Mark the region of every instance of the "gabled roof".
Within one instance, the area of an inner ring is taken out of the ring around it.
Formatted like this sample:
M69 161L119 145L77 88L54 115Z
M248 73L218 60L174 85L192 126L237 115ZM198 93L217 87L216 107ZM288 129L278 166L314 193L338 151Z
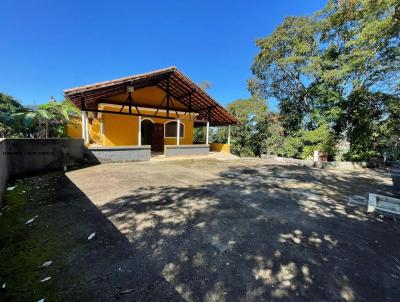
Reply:
M198 113L197 120L209 120L211 125L215 126L219 125L238 124L237 119L227 111L203 90L176 68L175 66L147 73L130 76L108 81L73 88L64 90L65 96L69 99L80 109L97 109L97 105L99 101L112 96L125 93L127 90L127 86L134 86L135 90L138 89L151 86L156 86L166 92L168 84L171 97L177 100L188 108L191 108L191 112Z

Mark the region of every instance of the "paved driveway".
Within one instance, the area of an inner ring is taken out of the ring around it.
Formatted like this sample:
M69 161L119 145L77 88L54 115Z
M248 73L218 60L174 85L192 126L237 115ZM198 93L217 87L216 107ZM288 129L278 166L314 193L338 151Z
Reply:
M119 287L119 299L133 300L244 301L270 300L275 301L396 301L400 295L400 224L393 219L366 214L364 206L358 204L371 192L396 196L389 172L380 170L322 170L303 167L272 164L261 160L238 160L232 161L199 160L172 162L111 164L96 166L66 173L71 182L64 190L80 190L87 198L129 243L124 248L129 249L122 256L100 255L111 259L107 268L111 275L97 283L99 292L113 286ZM107 236L98 223L98 236Z

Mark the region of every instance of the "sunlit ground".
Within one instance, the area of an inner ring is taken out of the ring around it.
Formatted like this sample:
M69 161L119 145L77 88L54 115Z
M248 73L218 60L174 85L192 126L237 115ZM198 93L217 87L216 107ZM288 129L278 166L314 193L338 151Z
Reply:
M66 173L58 172L24 178L9 184L12 190L6 190L0 217L0 301L145 301L397 301L400 294L400 224L395 218L366 213L365 202L369 192L398 197L393 185L393 174L388 170L324 170L272 163L261 159L226 161L203 159L169 162L109 164L80 169ZM44 268L40 266L49 261L53 264Z
M399 223L392 219L366 213L366 206L353 202L367 198L369 191L386 195L395 195L389 171L382 170L324 170L267 163L262 160L242 160L223 162L212 160L200 160L151 164L117 164L97 166L68 173L68 177L118 230L128 239L132 247L142 252L151 265L148 269L154 271L160 276L185 300L191 301L204 300L212 301L253 300L343 300L348 301L371 300L396 300L400 295L400 258Z

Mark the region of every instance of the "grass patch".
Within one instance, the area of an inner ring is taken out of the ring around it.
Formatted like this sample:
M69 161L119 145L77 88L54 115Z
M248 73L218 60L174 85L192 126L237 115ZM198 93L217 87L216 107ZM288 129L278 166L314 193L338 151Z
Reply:
M35 301L44 298L48 301L62 301L63 292L72 284L79 283L79 276L68 274L68 261L75 255L83 252L88 248L83 244L78 244L72 236L68 236L68 230L65 226L69 217L63 217L63 207L57 202L55 190L59 173L53 173L16 181L10 185L18 185L13 191L5 191L4 195L3 214L0 218L0 287L6 282L6 286L0 294L0 301ZM54 261L49 267L40 269L40 266L46 261ZM44 277L52 277L48 282L40 282ZM38 216L31 224L25 224L28 220Z

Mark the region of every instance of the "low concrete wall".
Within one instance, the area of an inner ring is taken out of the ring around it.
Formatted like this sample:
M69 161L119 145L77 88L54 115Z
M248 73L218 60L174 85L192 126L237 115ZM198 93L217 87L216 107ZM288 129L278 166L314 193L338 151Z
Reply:
M394 188L399 192L399 197L400 195L400 163L398 162L391 162L389 163L392 168L391 169L391 175Z
M142 146L130 146L108 147L91 147L84 151L89 155L91 161L97 161L100 163L121 162L132 161L149 161L151 156L151 145L146 145Z
M205 155L209 154L210 148L210 146L205 144L197 144L195 145L178 145L180 146L174 145L165 145L164 148L164 153L166 157L174 156L193 155Z
M230 153L230 145L228 144L215 143L211 143L210 146L210 150L216 152L223 152Z
M83 157L83 139L6 139L6 153L8 165L8 172L10 177L16 177L27 174L62 168L66 165L71 165L78 161L81 161Z
M0 192L2 192L7 183L7 179L18 177L28 174L57 169L61 169L66 165L72 165L83 160L83 139L2 139L0 143Z
M288 158L271 155L261 155L261 159L262 158L272 161L281 162L288 164L298 165L319 168L338 168L347 169L368 168L372 168L382 166L383 163L371 162L320 162L315 162L311 160L304 160L292 158Z
M0 139L0 207L2 203L2 193L6 186L8 178L8 166L6 154L6 140L4 139Z

